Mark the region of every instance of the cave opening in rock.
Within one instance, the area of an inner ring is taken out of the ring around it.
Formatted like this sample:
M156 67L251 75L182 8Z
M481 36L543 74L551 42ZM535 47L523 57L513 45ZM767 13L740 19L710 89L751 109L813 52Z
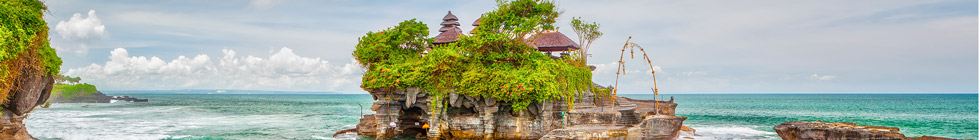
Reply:
M402 110L403 114L399 118L399 126L398 130L401 130L401 137L412 138L425 138L427 135L427 131L421 127L427 123L425 119L425 114L426 112L422 109L418 107L412 107L407 109Z
M477 116L478 114L474 108L472 107L467 107L463 106L459 107L454 107L450 106L448 107L447 108L447 114L452 114L456 116Z

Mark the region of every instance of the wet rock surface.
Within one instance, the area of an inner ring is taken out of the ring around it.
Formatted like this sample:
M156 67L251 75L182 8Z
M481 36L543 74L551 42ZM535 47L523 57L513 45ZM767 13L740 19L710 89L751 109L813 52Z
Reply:
M831 122L809 121L792 121L790 122L786 122L776 126L773 128L782 139L787 140L837 140L860 139L891 140L906 140L910 139L917 140L943 140L949 138L934 137L930 136L916 137L907 137L899 132L899 128L894 127L874 126L858 125L854 123L844 122Z

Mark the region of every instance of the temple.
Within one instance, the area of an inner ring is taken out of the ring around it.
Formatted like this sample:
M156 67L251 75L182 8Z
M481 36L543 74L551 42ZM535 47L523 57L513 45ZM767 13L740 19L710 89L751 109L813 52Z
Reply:
M640 100L618 97L613 94L585 92L581 93L581 97L570 102L564 99L558 99L531 103L523 110L514 110L510 102L500 101L493 97L470 96L462 94L457 94L455 90L449 90L446 97L438 97L423 89L416 87L406 88L365 88L375 101L370 108L377 114L363 115L356 128L342 131L336 133L355 132L359 135L382 139L395 138L444 139L544 139L548 140L569 139L642 139L669 140L678 138L682 124L686 117L673 115L677 105L672 98L668 101ZM562 56L579 49L579 44L558 31L547 31L526 37L528 46L544 53L562 52ZM460 28L459 19L450 12L442 20L438 35L434 38L432 47L437 47L455 42L464 35ZM611 91L612 87L606 87L593 84L594 91ZM471 25L480 27L480 18Z
M559 32L556 31L552 32L548 32L535 35L530 38L531 41L527 43L539 51L544 52L549 54L553 52L560 52L561 55L564 56L568 55L571 51L579 50L580 49L579 45L563 34Z
M445 44L455 42L458 40L460 35L464 35L462 31L458 26L460 26L459 22L456 21L460 20L450 11L445 17L444 15L443 22L439 24L443 26L439 30L440 34L437 35L432 43L436 45Z
M547 31L547 32L534 35L528 38L527 44L539 51L545 53L559 52L563 55L567 55L569 52L579 50L580 48L578 44L564 34L557 31ZM461 35L465 35L459 27L461 25L458 18L450 11L444 17L439 25L443 26L438 30L441 33L434 37L432 44L438 45L451 43L457 41ZM480 26L480 20L479 18L471 24L474 28L471 32L475 31L475 27Z

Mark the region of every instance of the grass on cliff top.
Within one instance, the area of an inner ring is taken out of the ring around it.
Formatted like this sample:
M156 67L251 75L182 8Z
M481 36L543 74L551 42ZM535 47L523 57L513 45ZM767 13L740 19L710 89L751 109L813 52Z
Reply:
M53 89L52 90L52 98L71 99L77 97L86 97L90 96L95 93L98 92L95 86L90 84L84 83L80 83L82 84L66 85L58 84L60 85L54 85Z

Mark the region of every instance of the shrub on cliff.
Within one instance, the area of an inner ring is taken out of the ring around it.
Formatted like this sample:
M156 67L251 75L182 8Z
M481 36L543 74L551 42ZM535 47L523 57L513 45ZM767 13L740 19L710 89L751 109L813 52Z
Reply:
M86 97L90 96L95 93L98 92L95 86L90 84L84 83L80 83L82 84L66 85L58 84L60 85L54 85L53 89L52 90L52 97L55 98L67 99L71 99L75 97Z
M49 46L48 37L48 27L43 18L44 12L47 7L41 2L37 0L4 0L0 2L0 104L4 104L8 102L11 92L14 87L14 83L18 81L22 73L27 72L31 74L46 74L49 76L58 75L62 61L55 53L55 50Z
M362 80L362 88L397 88L418 87L426 90L436 97L435 103L445 103L440 100L446 98L450 91L460 94L472 96L489 97L512 103L513 110L523 110L531 103L540 101L561 99L571 105L572 101L591 86L591 71L579 62L580 58L553 59L526 45L527 36L554 29L553 23L559 14L556 6L551 2L539 0L519 0L510 2L498 1L498 8L481 16L480 25L468 36L462 36L454 43L434 45L427 54L422 54L431 39L424 38L429 34L426 25L413 19L404 21L397 26L378 32L370 32L360 38L353 55L358 62L367 69Z

